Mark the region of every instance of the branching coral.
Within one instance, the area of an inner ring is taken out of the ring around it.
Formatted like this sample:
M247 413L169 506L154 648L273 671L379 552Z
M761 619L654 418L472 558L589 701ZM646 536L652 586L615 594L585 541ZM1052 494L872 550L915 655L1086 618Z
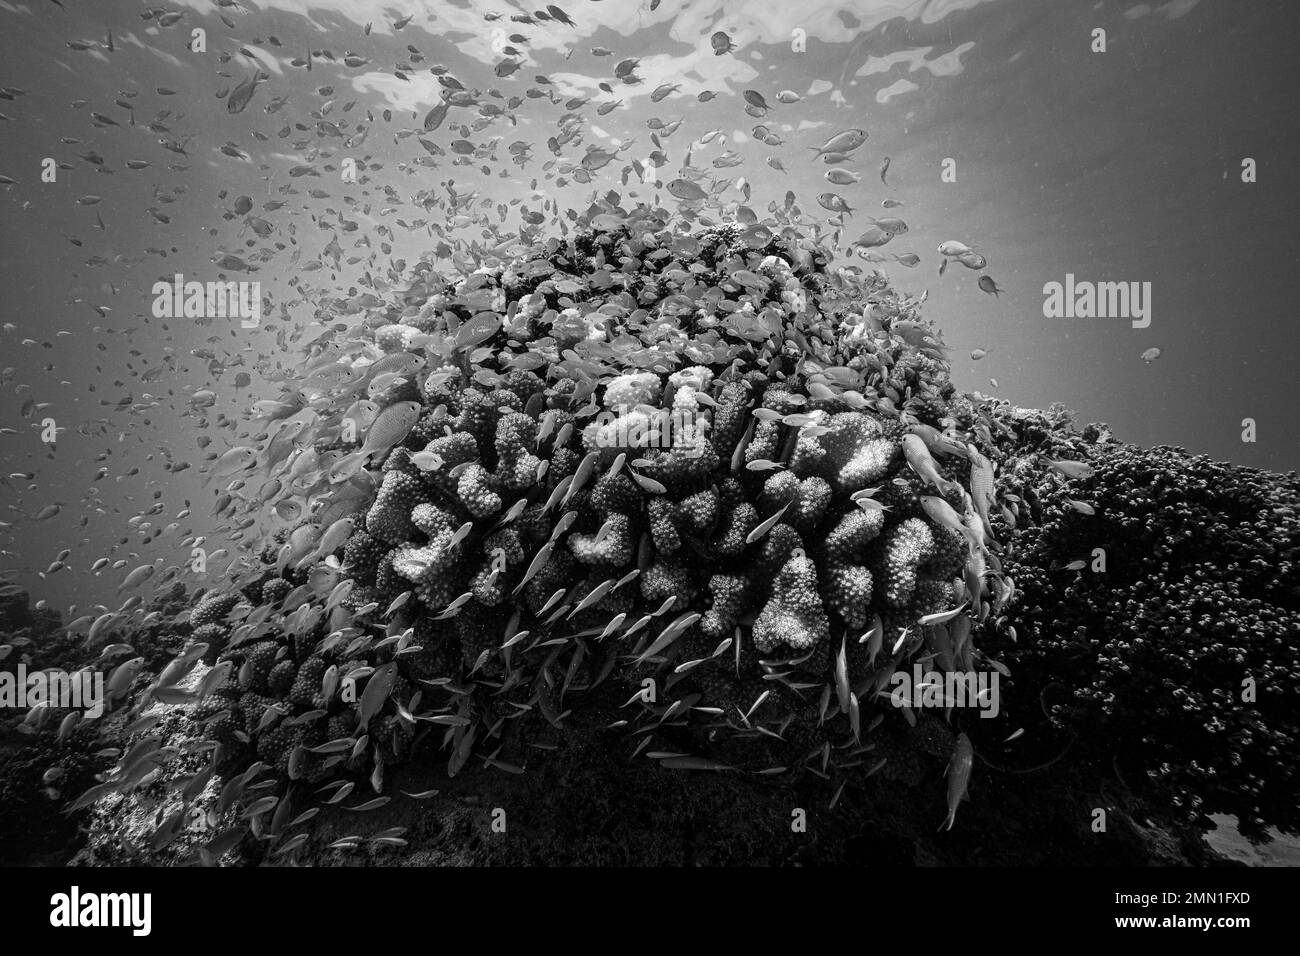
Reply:
M796 554L788 559L773 583L770 597L755 622L753 630L754 644L760 652L768 653L783 644L796 651L807 651L829 637L829 623L817 589L817 569L806 555Z

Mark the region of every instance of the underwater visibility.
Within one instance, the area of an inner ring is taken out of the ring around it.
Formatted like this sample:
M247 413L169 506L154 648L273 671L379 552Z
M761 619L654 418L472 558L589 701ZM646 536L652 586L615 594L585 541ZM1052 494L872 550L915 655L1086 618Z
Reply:
M1293 412L1300 140L1292 114L1300 6L1284 2L947 0L567 0L561 5L508 0L0 0L0 196L4 241L0 450L0 864L45 867L773 866L1236 867L1300 862L1300 429ZM63 876L52 926L107 925L106 911Z

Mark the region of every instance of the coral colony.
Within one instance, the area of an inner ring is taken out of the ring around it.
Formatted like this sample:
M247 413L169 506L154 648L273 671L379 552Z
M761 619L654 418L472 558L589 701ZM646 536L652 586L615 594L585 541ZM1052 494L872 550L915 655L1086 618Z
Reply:
M828 251L793 226L688 228L664 210L596 204L572 239L540 241L509 265L444 277L429 271L320 343L259 449L232 450L211 466L220 477L281 473L296 443L308 449L312 469L262 481L256 501L222 492L216 510L232 523L266 503L293 520L263 547L254 569L189 601L179 584L147 616L153 627L134 641L150 653L116 666L107 681L107 700L128 722L121 756L106 764L88 722L68 713L58 732L74 752L36 750L14 772L36 774L75 811L135 798L167 734L185 741L177 779L137 840L202 862L291 857L308 844L307 822L327 806L373 811L396 797L388 776L413 760L436 762L454 777L473 759L515 774L576 720L603 726L607 746L674 771L740 772L779 781L814 775L835 793L881 769L872 734L893 714L914 726L925 708L962 722L970 733L1003 712L1009 660L1028 699L1087 661L1088 681L1038 707L1015 707L1016 733L1071 734L1080 767L1124 754L1156 769L1150 783L1193 825L1209 811L1233 811L1248 831L1295 823L1294 769L1277 762L1298 733L1280 682L1261 685L1257 709L1234 709L1222 695L1244 674L1296 673L1297 483L1163 449L1143 451L1114 442L1102 426L1076 431L1062 412L1037 413L953 389L939 333L879 275L827 269ZM948 772L949 829L973 766L972 740L957 734ZM90 643L102 644L119 614L91 621ZM365 846L404 845L399 828L365 838ZM330 844L337 851L362 846L360 834Z
M601 210L622 224L543 243L507 267L438 282L435 276L390 302L381 320L342 335L355 359L353 386L316 395L312 429L321 468L284 494L316 499L318 509L264 550L264 565L233 589L204 593L189 613L190 639L176 663L138 698L193 702L221 773L260 767L295 788L358 775L382 791L384 773L417 751L445 747L453 774L476 752L512 767L532 735L607 687L635 699L612 723L636 750L669 733L693 750L660 757L665 765L770 770L809 761L825 770L861 764L871 722L891 708L890 679L903 663L922 658L925 672L976 673L992 666L972 640L973 624L1000 619L1015 585L998 570L984 455L939 433L958 411L967 429L975 423L970 403L957 405L936 333L880 279L827 271L825 250L797 235L729 225L692 233L671 227L663 210ZM355 398L395 369L406 373L363 410ZM177 689L199 663L210 665L197 688ZM639 273L615 272L610 262L641 261ZM665 412L692 427L659 430Z
M291 44L280 20L223 0L211 10L146 8L93 39L64 36L56 52L121 74L71 102L68 134L3 171L0 197L60 225L78 256L65 304L95 311L96 344L65 369L61 328L42 343L19 315L2 327L51 381L0 378L20 398L17 424L37 435L6 470L5 544L65 521L73 538L51 564L0 551L41 581L74 568L97 526L131 513L77 583L116 584L116 593L79 596L66 622L18 583L0 580L0 858L29 834L51 835L41 854L92 863L310 863L341 850L380 856L408 843L383 810L459 788L478 796L500 782L566 792L556 766L602 777L576 811L614 815L632 776L654 776L653 798L637 809L672 863L698 848L660 822L705 789L749 830L738 840L709 835L726 860L796 862L760 818L819 811L819 862L892 852L905 862L1027 860L1051 822L1090 863L1138 843L1143 863L1176 855L1152 832L1168 826L1200 862L1212 814L1231 814L1246 837L1299 830L1300 480L1114 441L1108 429L956 389L940 330L879 269L930 267L986 308L1023 303L1028 266L994 279L985 254L956 239L886 255L882 248L925 221L919 154L931 152L933 186L956 196L956 160L917 138L935 119L897 113L907 143L866 130L913 81L863 93L902 56L933 113L971 41L879 55L900 14L886 3L834 18L818 44L841 46L838 84L801 63L799 89L742 89L785 46L803 56L812 22L767 24L729 9L673 25L673 43L697 28L702 62L589 45L630 40L609 4L576 19L557 6L512 13L457 4L305 29ZM1079 279L1042 284L1042 318L1105 321L1126 334L1152 326L1152 282ZM151 927L150 900L70 889L55 900L54 925ZM140 257L110 219L129 203L86 190L100 174L135 183L149 235L175 227ZM185 89L131 80L126 45L181 68ZM37 456L95 477L63 497L38 481ZM170 508L163 486L188 469L201 504ZM1135 841L1090 839L1099 808L1124 820ZM26 88L1 86L6 122L24 123ZM622 12L658 30L669 15L654 0ZM175 454L167 432L194 426L197 455ZM180 242L206 233L222 247L196 262ZM209 176L220 204L164 176ZM215 98L185 96L197 76L220 76ZM1126 13L1175 21L1196 2ZM992 769L999 784L970 802L969 782ZM1150 366L1163 351L1144 337L1130 354ZM86 222L51 215L55 195ZM1 5L22 37L27 11ZM1091 28L1092 54L1105 54L1105 30ZM236 139L202 141L194 123Z

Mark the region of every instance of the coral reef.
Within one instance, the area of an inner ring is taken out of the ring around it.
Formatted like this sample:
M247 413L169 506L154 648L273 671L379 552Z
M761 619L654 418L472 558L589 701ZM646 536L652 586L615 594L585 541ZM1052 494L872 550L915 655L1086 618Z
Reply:
M259 759L289 783L362 773L380 794L385 774L437 733L455 774L473 754L509 755L597 686L656 688L622 722L630 740L676 735L698 758L848 776L859 763L860 711L878 709L871 691L923 646L908 630L921 614L980 606L961 597L961 560L938 562L923 497L942 497L951 514L974 515L961 483L928 488L900 442L915 427L944 431L950 385L937 336L879 277L827 271L821 249L794 234L753 236L731 225L687 235L642 210L621 227L541 244L516 264L462 278L386 325L364 328L350 354L380 367L419 367L418 389L387 392L364 444L378 470L371 494L349 501L349 532L326 550L301 526L263 554L275 567L201 599L189 615L204 658L219 670L194 713L220 747L213 766L226 773ZM367 458L323 440L319 451L336 479L355 475ZM808 701L807 691L828 685L833 646L854 644L830 700ZM879 659L859 645L870 622L881 619L891 647ZM641 268L612 274L609 261L634 256Z
M1230 466L1168 446L1144 449L1064 434L1092 466L1088 476L1069 479L1022 452L1005 462L1005 496L1011 499L1006 517L1018 522L1017 551L1006 565L1025 595L1008 612L1005 630L990 641L1016 673L1015 689L1029 699L1044 691L1051 724L1075 734L1079 758L1116 768L1144 791L1204 829L1211 813L1236 815L1244 833L1260 836L1269 825L1291 833L1300 828L1300 768L1295 760L1300 723L1300 479Z
M1216 810L1294 828L1294 726L1295 488L1158 450L1146 454L1111 442L1102 428L1074 432L1062 410L1035 413L954 392L937 332L879 276L827 270L828 254L800 235L719 226L688 234L642 208L615 227L540 242L516 262L437 282L317 344L324 358L344 370L352 388L314 402L320 481L305 491L304 519L264 547L260 566L197 599L174 649L122 705L135 722L160 703L182 706L196 754L185 800L168 802L155 839L208 863L228 856L290 861L305 851L312 808L376 809L394 798L393 776L437 759L453 778L477 764L517 774L581 725L605 747L673 771L743 772L776 787L823 788L830 805L865 788L887 758L895 781L919 778L917 760L953 747L953 734L916 702L900 707L884 692L898 672L1007 676L1005 705L1040 750L1092 736L1071 761L1071 780L1099 781L1102 755L1117 757L1140 800L1169 793L1193 832ZM378 409L358 449L339 440L356 391L398 368L410 381L371 391ZM1016 763L1005 721L974 720L957 709L948 716L991 762ZM241 823L195 839L178 826L211 779L221 780L217 816L238 809ZM145 756L129 744L86 802L132 796ZM1093 547L1110 548L1116 575L1092 577L1067 567ZM1234 709L1226 696L1250 676L1260 688L1252 709ZM1204 736L1181 736L1190 713L1206 720Z
M100 785L129 734L121 715L107 712L92 720L83 709L57 706L58 701L15 708L6 696L0 714L0 863L63 866L81 844L92 811L88 804L66 810L87 788ZM27 592L16 592L0 600L0 685L13 690L19 676L43 672L101 672L111 695L113 676L121 672L125 680L116 700L124 701L132 687L143 686L145 679L126 680L132 675L161 670L183 644L189 626L175 619L189 598L175 586L135 613L123 627L130 644L119 643L107 658L98 646L88 646L86 636L60 624L57 614L45 608L31 608Z

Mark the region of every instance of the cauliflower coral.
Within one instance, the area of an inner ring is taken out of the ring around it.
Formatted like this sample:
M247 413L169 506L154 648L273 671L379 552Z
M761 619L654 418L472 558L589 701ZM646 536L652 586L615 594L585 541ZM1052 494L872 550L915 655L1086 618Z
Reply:
M752 743L779 750L836 745L859 726L836 695L811 715L802 693L826 680L833 647L852 644L836 678L874 707L867 690L918 648L894 640L922 614L962 607L966 538L934 523L921 504L934 491L909 471L899 443L916 424L953 432L943 354L927 337L883 331L850 339L839 330L853 304L874 295L914 326L914 308L877 279L826 271L829 255L804 240L726 225L694 234L689 272L674 262L682 237L645 209L632 227L584 232L535 247L526 259L459 285L427 278L425 299L409 292L391 324L336 331L351 352L421 366L418 385L381 395L381 402L411 401L420 409L375 473L367 470L318 492L320 513L353 518L355 529L336 555L314 554L309 566L265 573L258 627L218 652L232 667L207 718L229 753L258 758L294 779L317 780L332 770L381 777L421 739L444 744L453 773L475 753L500 754L543 726L558 727L594 688L656 680L662 696L619 717L630 733L653 734L662 722L689 732L702 718L712 722L699 747ZM952 513L963 514L966 428L937 460ZM352 399L318 401L320 452L340 457L338 426ZM194 609L195 625L219 640L232 607L214 597ZM889 630L889 654L865 653L857 636L876 620ZM755 716L729 706L737 697L769 701ZM973 578L999 582L1000 570L984 565ZM638 262L614 279L607 262Z

